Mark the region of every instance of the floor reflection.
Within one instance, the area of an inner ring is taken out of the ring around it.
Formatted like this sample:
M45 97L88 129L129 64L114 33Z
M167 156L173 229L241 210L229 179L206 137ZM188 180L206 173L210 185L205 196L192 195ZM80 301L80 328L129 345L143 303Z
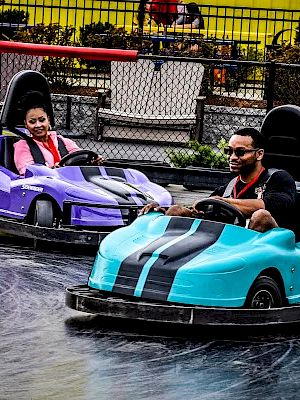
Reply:
M195 331L187 331L179 327L143 324L133 324L128 321L116 321L83 314L66 308L64 302L64 287L86 283L94 256L67 255L56 253L37 252L29 248L23 249L17 246L0 246L0 291L1 365L0 369L1 399L112 399L116 400L133 399L162 399L166 400L197 399L296 399L300 376L299 359L300 332L298 326L288 330L271 331L263 335L258 332L215 329L199 329Z

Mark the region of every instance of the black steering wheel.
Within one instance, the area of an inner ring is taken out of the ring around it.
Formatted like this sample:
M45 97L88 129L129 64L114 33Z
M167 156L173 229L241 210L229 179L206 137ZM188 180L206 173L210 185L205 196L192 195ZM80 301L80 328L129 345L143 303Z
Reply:
M211 198L201 200L197 203L195 207L197 211L203 211L204 215L203 219L227 223L240 226L245 227L246 223L246 219L243 213L239 209L232 205L224 201Z
M88 165L92 163L92 161L98 158L98 154L93 151L89 150L79 150L74 152L73 152L66 155L60 160L59 165L60 167L67 166L79 166Z

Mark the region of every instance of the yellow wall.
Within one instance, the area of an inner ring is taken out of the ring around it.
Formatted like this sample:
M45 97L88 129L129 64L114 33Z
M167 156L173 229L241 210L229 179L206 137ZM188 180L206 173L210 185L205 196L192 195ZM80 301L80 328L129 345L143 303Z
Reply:
M290 30L281 37L289 41L294 37L300 14L300 0L208 0L195 0L200 6L204 17L207 36L216 34L218 38L226 38L233 39L237 37L257 40L269 44L275 34L283 29ZM3 9L14 8L20 8L28 11L30 15L29 24L57 22L63 25L70 25L79 27L92 22L104 22L108 21L114 25L127 26L130 31L133 23L133 11L137 10L138 4L130 1L75 0L27 0L27 6L19 6L19 2L13 0L8 4ZM238 9L214 8L218 6L241 7ZM255 10L256 7L264 7L264 10ZM286 11L271 11L282 8ZM67 3L67 8L62 6ZM191 0L183 0L187 2ZM248 9L245 7L253 7Z
M34 23L34 21L47 23L60 21L61 24L75 25L79 25L87 24L93 21L96 22L100 20L104 22L109 20L112 24L130 24L132 20L132 12L137 9L138 3L133 3L130 1L113 1L91 0L57 0L28 0L20 7L18 2L13 0L2 8L6 9L11 8L17 8L29 10L30 15L30 23ZM215 15L215 10L214 6L219 6L263 8L268 9L300 10L300 0L237 0L193 0L203 8L203 12L210 9L211 13ZM238 15L237 9L234 14ZM66 3L66 8L63 7ZM126 11L125 13L120 10Z
M243 7L262 8L275 9L300 10L300 4L299 0L230 0L212 0L208 2L201 0L194 0L196 3L205 5L222 6Z

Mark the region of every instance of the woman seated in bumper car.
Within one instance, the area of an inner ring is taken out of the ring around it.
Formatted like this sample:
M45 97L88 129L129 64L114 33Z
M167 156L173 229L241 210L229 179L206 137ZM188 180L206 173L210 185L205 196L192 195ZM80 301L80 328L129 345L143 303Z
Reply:
M20 108L23 110L25 127L28 131L30 136L38 147L44 159L44 164L50 168L56 168L60 166L60 162L63 156L81 150L73 140L64 137L51 130L50 121L44 99L43 94L37 91L32 91L23 96L20 102ZM14 158L15 164L20 174L24 175L27 166L36 163L29 142L25 140L20 140L14 144ZM92 164L97 165L103 163L104 158L99 156L92 159Z

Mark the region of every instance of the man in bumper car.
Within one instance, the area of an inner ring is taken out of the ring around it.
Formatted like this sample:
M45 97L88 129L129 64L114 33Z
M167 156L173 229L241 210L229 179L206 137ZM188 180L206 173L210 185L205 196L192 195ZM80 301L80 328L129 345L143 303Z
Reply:
M263 135L257 130L253 128L241 128L234 133L230 139L228 147L225 149L228 159L230 171L238 175L228 183L228 185L217 188L209 198L223 201L237 208L245 217L248 221L248 228L261 232L264 232L278 226L296 231L295 230L295 211L297 195L295 182L291 175L285 170L267 169L263 164L264 151L265 141ZM142 208L141 215L151 211L158 211L163 212L167 215L174 216L196 217L205 218L205 214L200 209L201 201L196 200L191 208L184 207L180 205L171 206L167 211L159 207L156 203L152 203Z

